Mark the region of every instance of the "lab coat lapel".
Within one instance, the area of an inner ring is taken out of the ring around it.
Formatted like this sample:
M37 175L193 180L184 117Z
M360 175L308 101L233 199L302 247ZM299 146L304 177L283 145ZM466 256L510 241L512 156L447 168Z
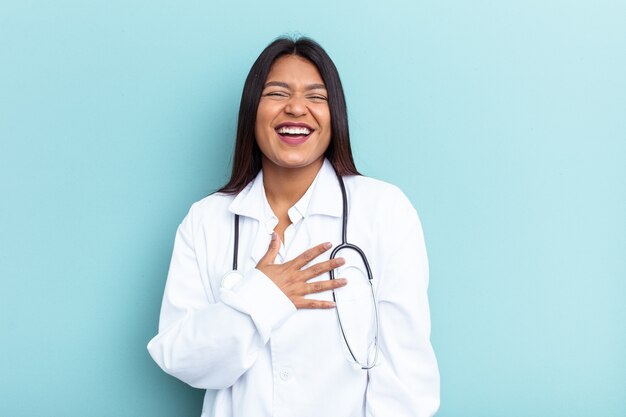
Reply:
M271 231L269 234L263 224L259 224L256 235L252 243L251 257L254 265L256 266L262 257L264 256L268 249L271 236Z
M314 185L314 189L308 209L308 215L326 215L336 217L342 216L342 198L341 191L336 174L330 162L325 159L317 179Z
M310 248L326 241L340 241L341 235L341 230L329 230L325 227L320 227L318 216L322 216L341 217L342 211L342 203L341 192L336 174L332 166L328 160L325 160L316 180L313 185L313 190L304 221L305 236L302 240L303 246L298 248L299 252L290 254L291 256L297 255Z
M240 258L243 262L245 252L247 247L251 247L251 256L255 266L267 251L272 231L268 231L265 223L265 193L263 185L263 174L261 170L256 178L238 194L230 205L229 210L235 214L252 219L257 222L256 228L244 224L248 219L240 218ZM251 246L244 245L246 233L252 238L251 242ZM255 228L256 232L255 237L250 236L250 231L254 232Z

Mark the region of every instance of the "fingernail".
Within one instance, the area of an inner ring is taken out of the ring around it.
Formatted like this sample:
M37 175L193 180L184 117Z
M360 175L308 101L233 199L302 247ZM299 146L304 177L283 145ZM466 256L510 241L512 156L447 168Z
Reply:
M324 243L324 248L326 249L330 249L332 247L332 243L328 242Z
M336 263L340 266L345 264L346 262L344 258L336 258Z
M348 280L344 278L340 278L336 280L342 285L347 285Z
M272 232L271 238L272 242L274 239L275 241L277 237L277 233L276 232Z

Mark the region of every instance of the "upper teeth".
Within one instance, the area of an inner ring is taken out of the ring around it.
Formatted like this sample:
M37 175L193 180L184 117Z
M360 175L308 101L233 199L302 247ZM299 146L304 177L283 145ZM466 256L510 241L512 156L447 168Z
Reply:
M310 134L310 130L308 128L304 127L289 127L285 126L280 128L279 128L278 132L282 134L302 134L306 135Z

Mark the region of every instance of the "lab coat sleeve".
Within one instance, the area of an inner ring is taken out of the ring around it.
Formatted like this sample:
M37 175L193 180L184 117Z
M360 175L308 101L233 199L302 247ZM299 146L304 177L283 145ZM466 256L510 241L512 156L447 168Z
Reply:
M437 363L430 341L430 318L427 294L428 282L428 264L422 229L416 212L406 197L397 189L398 195L383 200L394 203L385 207L379 221L379 238L378 253L382 260L379 280L378 295L380 326L380 364L367 372L369 379L366 397L366 416L371 417L429 417L435 414L439 406L439 375Z
M158 334L148 344L149 353L163 370L194 387L208 389L222 389L230 386L253 365L259 352L269 340L272 330L279 327L288 317L296 311L295 307L273 282L258 270L253 269L231 290L222 290L218 302L208 286L203 283L195 247L203 247L202 242L193 239L198 226L194 223L193 209L178 228L162 304Z

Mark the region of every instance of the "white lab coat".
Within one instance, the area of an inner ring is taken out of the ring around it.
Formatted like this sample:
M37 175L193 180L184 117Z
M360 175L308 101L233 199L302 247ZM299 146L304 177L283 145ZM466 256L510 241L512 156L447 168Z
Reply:
M254 267L268 249L271 233L277 222L266 200L261 173L237 197L215 193L194 204L178 229L162 305L158 334L148 344L149 353L164 371L195 387L207 389L202 417L244 417L265 416L288 417L385 417L432 416L439 407L439 377L437 364L430 342L430 321L427 295L428 267L421 226L414 208L398 187L363 176L344 177L349 205L347 236L349 242L358 245L367 255L373 274L380 318L380 344L379 365L368 371L355 369L348 360L334 310L298 310L273 282ZM306 195L288 212L293 223L285 232L285 243L276 262L288 261L314 245L329 241L335 246L341 242L342 199L337 179L330 163L326 161ZM347 264L337 276L348 276L348 285L340 290L341 313L345 312L345 327L357 353L367 352L367 337L362 337L371 327L371 297L363 285L362 268L346 251ZM219 287L223 275L232 269L234 234L234 213L240 214L239 270L246 275L231 291ZM331 300L332 294L326 292L313 294L312 298ZM320 262L329 258L329 251L312 262ZM315 280L329 279L326 273Z

